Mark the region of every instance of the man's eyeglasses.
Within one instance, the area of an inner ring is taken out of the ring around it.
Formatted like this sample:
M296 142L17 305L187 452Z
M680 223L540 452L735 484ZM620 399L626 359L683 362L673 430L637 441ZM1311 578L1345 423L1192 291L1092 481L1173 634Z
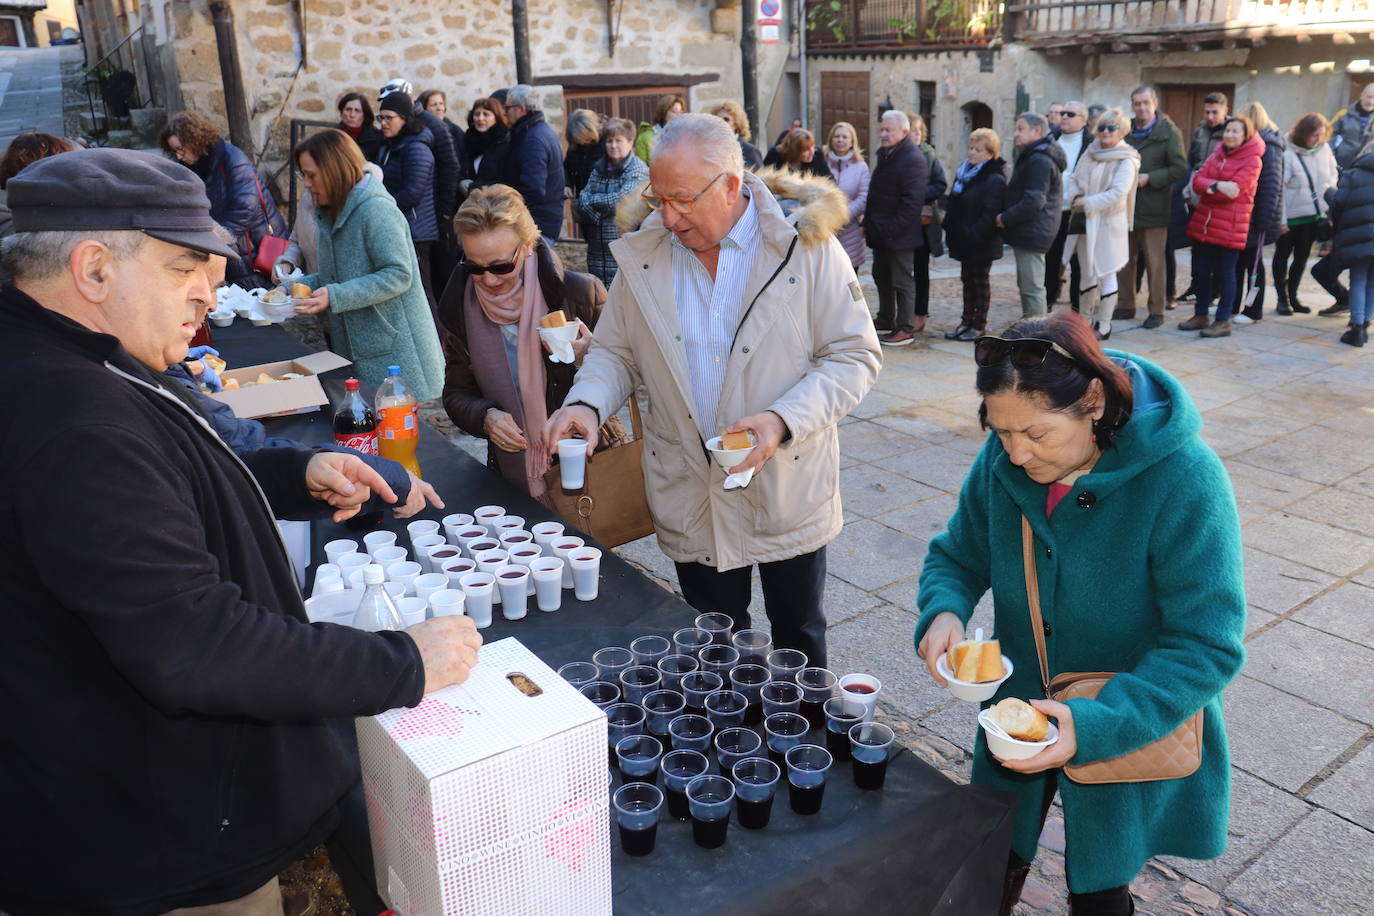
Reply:
M481 275L489 272L496 275L507 275L511 273L517 268L519 247L508 260L485 265L474 264L464 258L460 265L471 275Z
M641 193L642 199L654 210L660 210L666 205L670 205L679 214L690 214L693 210L696 203L726 172L721 172L711 180L701 192L690 198L670 197L650 194L647 190Z
M1101 124L1096 127L1096 131L1099 133L1115 133L1119 131L1119 126L1115 124Z
M1083 117L1083 113L1071 111L1066 111L1062 113L1061 118L1074 118Z
M1064 347L1053 341L1039 338L1006 339L994 336L980 336L974 340L975 363L981 367L992 366L1004 361L1010 361L1013 367L1019 370L1032 370L1042 367L1051 351L1073 364L1078 362Z

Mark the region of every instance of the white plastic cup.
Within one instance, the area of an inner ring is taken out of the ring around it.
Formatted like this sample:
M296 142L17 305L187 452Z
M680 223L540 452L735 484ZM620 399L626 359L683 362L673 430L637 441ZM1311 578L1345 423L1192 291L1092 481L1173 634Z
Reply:
M311 597L315 597L320 595L344 591L346 588L345 582L340 575L328 576L320 576L318 573L315 579Z
M596 548L583 546L569 552L568 559L571 568L574 587L574 597L581 601L591 601L597 597L599 589L599 568L602 552Z
M442 535L437 533L433 534L419 535L412 539L412 546L416 560L420 562L425 567L427 572L437 571L430 560L429 555L433 550L450 546Z
M496 520L494 524L495 532L499 539L500 533L508 531L523 530L525 527L525 519L517 515L503 515Z
M522 528L520 529L506 529L501 531L498 536L503 548L509 550L522 545L534 545L533 535Z
M542 557L542 553L537 545L529 544L517 545L508 549L511 563L528 567L536 560ZM532 576L527 583L527 596L535 596L535 590Z
M481 553L502 548L498 539L493 536L487 536L482 538L469 541L468 546L468 555L475 560Z
M562 439L557 442L562 486L566 490L581 490L585 484L585 474L587 441L582 439Z
M489 573L475 572L464 575L460 581L461 588L465 596L465 612L474 622L479 629L490 627L492 620L493 594L495 587L495 577Z
M337 539L326 543L323 548L328 563L337 565L341 557L358 552L359 546L356 541L349 539Z
M419 558L423 564L427 559L430 572L443 572L442 568L445 562L462 557L462 553L460 548L446 541L438 545L424 548L423 555Z
M444 573L449 580L449 589L460 589L460 579L466 574L477 571L476 566L476 561L468 557L459 556L443 563L440 571Z
M364 545L368 554L375 557L375 551L380 548L395 545L397 538L396 534L388 530L375 530L367 533L363 539Z
M408 595L414 594L414 581L423 572L420 564L413 561L399 561L385 568L388 581L399 583L404 587L404 593Z
M343 570L335 564L325 562L318 565L315 571L315 581L318 582L322 579L342 578Z
M349 573L372 563L373 561L370 555L364 552L355 552L342 555L337 559L336 564L340 569L343 576L347 578Z
M429 604L432 617L457 616L463 616L465 604L465 593L460 589L449 588L434 592L429 597Z
M507 514L503 506L492 505L478 507L474 512L474 525L479 525L485 528L488 534L495 535L495 524L498 519Z
M851 715L862 715L864 722L872 721L878 696L882 687L881 681L872 675L864 674L849 674L840 678L838 683L840 696L842 700L844 711Z
M563 524L556 522L542 522L533 526L530 530L534 537L534 541L541 549L545 557L553 556L551 545L553 541L562 537L565 529Z
M405 548L398 545L378 547L372 554L372 559L374 563L385 568L395 563L408 560L410 556Z
M526 591L530 576L528 567L509 563L499 568L495 573L497 588L501 598L503 616L508 620L519 620L526 616L528 604Z
M376 565L374 564L368 564L361 566L357 566L350 569L345 569L343 575L344 580L349 589L362 589L366 587L363 581L364 571L367 565ZM366 554L360 555L366 557Z
M418 553L418 545L415 544L416 538L428 535L439 534L440 523L436 521L425 519L420 519L407 523L406 529L413 547L416 547Z
M572 569L568 562L568 556L572 551L585 546L585 542L580 538L574 537L565 537L555 540L552 545L554 556L564 561L562 588L573 588Z
M448 541L452 544L457 545L457 533L459 529L472 526L474 520L472 515L464 513L456 513L443 517L442 522L443 531Z
M484 526L474 524L458 529L456 542L465 556L472 556L468 546L475 541L489 539L489 534Z
M427 601L430 595L435 592L449 588L449 581L447 575L443 573L424 573L414 579L412 585L415 595Z
M555 557L544 557L533 561L529 566L535 589L537 605L542 612L556 612L561 607L562 580L565 564L562 559Z
M397 609L406 627L413 626L425 620L429 605L425 599L413 596L401 597L396 603Z
M476 562L478 571L495 575L497 570L509 563L509 554L505 551L498 548L481 551L475 554L473 558ZM496 588L492 599L494 604L502 604L502 598L500 590Z

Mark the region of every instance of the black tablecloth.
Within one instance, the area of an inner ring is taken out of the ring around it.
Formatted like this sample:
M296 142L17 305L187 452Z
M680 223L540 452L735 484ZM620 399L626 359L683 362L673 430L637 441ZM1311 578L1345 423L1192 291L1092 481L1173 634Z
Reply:
M891 760L884 790L866 793L854 787L847 762L832 768L821 813L799 817L788 808L786 785L780 787L768 828L751 832L731 823L729 841L719 850L702 850L692 842L690 825L664 816L653 855L639 859L625 856L612 839L615 911L619 913L807 914L880 913L982 914L996 911L1010 839L1012 810L1003 795L973 786L958 786L904 749ZM691 623L696 611L608 550L603 553L599 599L580 603L566 590L562 609L551 614L532 609L523 621L505 621L498 612L484 636L488 641L514 635L551 666L588 658L595 649L648 633L665 634ZM534 523L555 518L547 509L426 428L418 450L422 471L447 504L446 510L429 509L420 516L434 519L493 503ZM215 330L215 345L233 366L293 358L307 350L279 328L255 328L240 319L232 328ZM271 433L313 443L328 440L331 413L327 410L266 421ZM322 544L339 536L359 539L360 533L326 521L313 525L313 567L322 557ZM325 389L335 401L342 395L346 368L322 377ZM405 522L388 518L387 524L406 545ZM362 380L365 389L380 380Z

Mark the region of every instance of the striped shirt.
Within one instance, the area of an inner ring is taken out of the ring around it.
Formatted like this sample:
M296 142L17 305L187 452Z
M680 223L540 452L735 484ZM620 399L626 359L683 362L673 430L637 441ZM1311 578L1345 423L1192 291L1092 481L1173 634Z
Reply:
M674 234L671 241L673 285L694 402L694 415L701 434L707 439L718 435L716 411L725 380L728 357L745 305L743 301L747 281L761 242L756 205L751 201L727 236L721 241L715 279L688 248ZM738 417L728 417L724 422L733 422Z

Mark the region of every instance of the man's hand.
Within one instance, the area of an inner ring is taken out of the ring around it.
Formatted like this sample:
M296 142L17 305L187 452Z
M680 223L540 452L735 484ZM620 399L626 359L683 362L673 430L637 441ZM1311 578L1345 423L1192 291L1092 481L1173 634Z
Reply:
M1058 740L1033 756L1019 760L998 760L1004 768L1020 773L1031 774L1062 767L1077 754L1076 733L1071 709L1068 705L1053 701L1031 699L1030 705L1055 720L1059 733Z
M748 430L753 433L755 445L742 463L727 470L727 473L738 473L751 468L757 472L774 454L787 432L786 426L781 417L772 411L766 411L738 420L726 428L725 433L739 432Z
M578 435L587 440L586 454L589 458L593 455L598 439L598 425L596 412L589 407L579 404L562 407L551 416L544 427L544 439L550 456L557 455L558 440Z
M374 491L389 503L396 503L397 497L381 475L357 456L338 452L320 452L312 457L306 468L306 486L313 497L336 508L332 518L335 523L342 522L356 514Z
M579 330L577 337L572 341L572 346L574 357L574 365L580 367L592 341L592 334L584 322L578 321Z
M472 668L477 664L478 652L483 640L472 619L465 616L446 616L425 620L404 630L411 637L419 650L424 671L424 693L428 694L441 688L466 681Z
M522 431L510 413L496 409L489 409L484 418L484 431L488 439L499 448L508 452L517 452L527 448L527 441Z
M937 666L938 659L943 656L955 645L964 639L965 629L962 621L955 613L946 611L935 616L917 648L917 655L924 660L933 679L937 684L943 687L948 685L947 680L938 673Z
M995 225L999 228L1005 228L1002 218L1002 214L999 213L995 218Z
M294 300L293 305L296 313L304 315L313 315L327 310L329 305L329 292L327 286L322 286L312 292L312 296L305 298L298 298Z
M1137 183L1137 188L1144 188L1148 186L1149 182L1149 178L1148 174L1142 174L1138 176Z
M411 472L407 471L410 479L410 488L406 503L402 506L396 507L393 511L395 517L402 519L411 517L424 509L427 503L439 509L444 509L445 505L431 485L417 477Z

